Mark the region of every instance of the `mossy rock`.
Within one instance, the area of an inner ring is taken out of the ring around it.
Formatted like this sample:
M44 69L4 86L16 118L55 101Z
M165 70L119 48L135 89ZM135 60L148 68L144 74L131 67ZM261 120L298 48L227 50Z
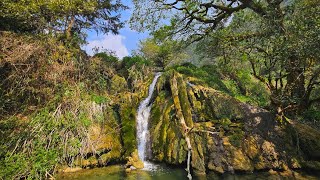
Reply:
M128 106L130 105L123 104L120 108L120 112L122 127L121 132L122 138L125 154L125 156L129 156L136 148L137 144L136 137L136 120L135 122L136 114L136 107Z
M253 165L251 161L244 153L241 148L231 148L232 154L233 154L233 158L231 162L234 169L234 170L241 171L252 172L254 169Z
M320 136L320 132L310 127L310 126L299 123L296 123L292 126L296 129L293 131L297 131L299 140L299 146L300 148L307 157L308 159L313 160L320 160L320 142L319 138ZM295 132L290 132L294 134L295 136Z
M320 172L320 162L318 161L305 161L301 163L303 168L306 169L307 169Z
M166 76L162 76L161 82L157 89L157 94L155 95L150 120L150 132L152 139L151 146L153 154L154 160L174 164L185 165L188 151L187 151L180 122L182 118L186 121L187 126L193 129L189 133L192 149L192 160L191 164L194 172L204 172L208 169L221 173L227 172L240 171L252 172L253 170L278 169L285 169L287 157L295 157L293 153L285 154L288 148L279 145L283 133L282 129L275 131L272 123L270 123L270 131L274 136L266 137L264 126L252 128L254 124L252 122L255 117L260 118L262 122L271 122L272 120L266 110L260 112L259 108L252 107L244 104L232 97L220 91L198 85L188 86L183 76L172 70ZM307 129L298 130L300 143L300 147L303 148L305 154L314 159L318 157L318 145L317 137L308 135ZM213 132L220 132L220 134L211 133L206 133L206 129ZM310 145L316 148L307 149ZM317 134L312 131L312 134Z
M206 169L205 160L206 145L206 141L205 137L194 133L195 134L190 134L189 137L191 140L191 144L192 148L191 155L192 158L191 163L193 170L198 174L205 174Z
M241 147L242 141L243 143L244 136L244 132L240 130L237 130L239 131L232 134L233 135L228 136L229 138L230 143L234 146L237 147Z
M213 89L207 88L200 86L194 86L191 88L192 92L189 91L189 98L191 101L191 103L196 112L200 116L199 120L203 122L203 119L211 120L216 119L225 119L236 120L243 119L244 117L244 113L242 109L239 101L233 98L232 97L221 92Z
M138 155L138 151L136 148L131 154L131 156L126 158L128 159L126 166L128 167L132 166L138 169L140 169L144 168L144 164L140 159Z
M80 166L85 167L92 167L97 166L99 162L98 163L98 159L95 159L97 158L93 156L89 157L91 158L85 159L80 160Z
M257 141L256 140L253 136L250 136L245 139L244 138L243 145L243 150L247 155L250 159L254 160L257 157L260 152L259 146Z

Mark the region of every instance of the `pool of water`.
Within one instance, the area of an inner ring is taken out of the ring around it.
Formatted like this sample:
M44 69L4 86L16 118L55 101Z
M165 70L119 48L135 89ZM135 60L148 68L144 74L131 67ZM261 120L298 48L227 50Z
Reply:
M182 168L175 168L163 166L158 165L156 169L150 170L134 170L128 173L125 170L124 166L116 165L101 168L87 169L72 173L62 173L57 175L57 180L120 180L187 180L187 172ZM256 172L258 173L246 174L229 174L219 175L212 173L205 176L193 176L193 179L198 180L213 180L217 179L230 180L267 180L290 179L299 179L316 180L320 179L320 174L310 174L303 172L295 173L295 178L284 177L278 174L276 175L272 175L267 172Z

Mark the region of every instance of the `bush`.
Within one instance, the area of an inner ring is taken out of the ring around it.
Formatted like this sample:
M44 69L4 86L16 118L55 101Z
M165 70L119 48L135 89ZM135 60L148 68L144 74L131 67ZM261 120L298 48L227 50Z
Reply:
M122 61L122 65L127 69L128 69L134 65L139 66L137 67L141 67L143 65L150 65L151 63L145 59L139 56L131 56L133 57L126 56L128 57L124 57Z
M118 62L118 58L112 55L110 55L104 52L100 52L100 53L95 54L94 57L98 57L102 59L102 61L110 65L114 64Z

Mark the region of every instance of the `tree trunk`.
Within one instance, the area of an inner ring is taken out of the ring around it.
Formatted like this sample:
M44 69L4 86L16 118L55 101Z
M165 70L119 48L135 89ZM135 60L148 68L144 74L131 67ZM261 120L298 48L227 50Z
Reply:
M75 17L72 15L67 27L65 34L66 34L66 40L70 41L69 40L71 39L72 35L72 29L75 22Z
M287 91L287 95L289 99L293 101L289 105L297 106L298 108L298 113L303 111L303 110L307 108L305 102L306 91L305 90L305 77L303 67L300 67L300 64L298 58L294 56L290 56L292 57L289 57L289 62L287 68L288 75L287 80L287 87L284 89Z

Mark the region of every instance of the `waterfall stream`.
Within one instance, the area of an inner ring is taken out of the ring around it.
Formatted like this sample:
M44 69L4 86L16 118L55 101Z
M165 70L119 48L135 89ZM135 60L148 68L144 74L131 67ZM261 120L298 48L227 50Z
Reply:
M148 97L141 102L138 109L137 116L137 132L138 152L139 158L144 162L145 168L143 169L152 169L152 163L146 161L147 154L146 154L148 138L149 137L148 124L148 120L150 115L151 107L152 106L150 103L158 78L162 75L158 72L155 76L152 83L149 87Z

